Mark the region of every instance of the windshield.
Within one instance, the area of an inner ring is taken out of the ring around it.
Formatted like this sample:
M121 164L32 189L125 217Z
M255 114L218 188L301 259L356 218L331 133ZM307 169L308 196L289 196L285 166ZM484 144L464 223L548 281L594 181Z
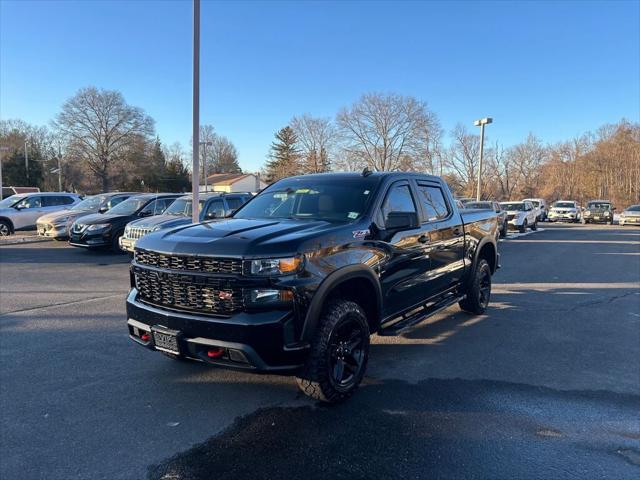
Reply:
M633 205L628 208L627 207L627 211L640 211L640 205Z
M165 210L164 215L185 216L191 216L192 212L192 199L177 199ZM203 208L206 201L200 199L199 203L201 212Z
M97 211L102 203L106 197L100 195L96 195L87 198L82 201L73 207L71 210L78 211Z
M136 212L149 202L150 198L148 197L132 197L122 202L113 208L108 212L117 215L130 215Z
M572 202L557 202L554 204L554 208L576 208L574 203Z
M540 206L540 202L539 201L531 200L531 204L532 203L534 207L538 207Z
M248 219L252 218L269 219L283 218L320 220L332 222L348 222L358 219L365 211L379 181L378 177L355 177L338 179L330 177L313 179L301 177L278 182L261 193L234 214L234 218Z
M469 202L465 204L465 208L472 209L493 209L492 203L488 202Z
M610 203L598 202L589 202L588 204L588 208L595 209L603 209L607 210L611 209L611 205Z
M512 211L523 211L524 209L524 204L520 202L515 202L513 203L501 203L501 205L505 210Z
M0 202L0 208L7 208L12 206L22 199L25 198L25 195L11 195Z

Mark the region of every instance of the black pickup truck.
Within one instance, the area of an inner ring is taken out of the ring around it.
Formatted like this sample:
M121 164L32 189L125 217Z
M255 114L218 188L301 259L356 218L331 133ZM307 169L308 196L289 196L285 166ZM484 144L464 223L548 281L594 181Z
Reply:
M309 396L326 402L339 402L349 397L359 385L367 366L370 334L396 335L457 302L464 311L482 315L489 303L492 276L498 266L496 213L489 210L458 211L448 187L440 178L416 173L333 173L294 177L275 182L228 218L149 234L138 241L131 267L131 291L127 299L129 337L142 346L160 351L173 358L195 360L231 368L295 375L301 389Z

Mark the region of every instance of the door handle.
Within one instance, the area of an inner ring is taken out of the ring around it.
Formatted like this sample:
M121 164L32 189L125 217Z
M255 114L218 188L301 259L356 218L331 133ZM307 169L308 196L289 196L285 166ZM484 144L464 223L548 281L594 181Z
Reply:
M421 235L418 239L419 242L424 244L429 242L429 237L426 235Z

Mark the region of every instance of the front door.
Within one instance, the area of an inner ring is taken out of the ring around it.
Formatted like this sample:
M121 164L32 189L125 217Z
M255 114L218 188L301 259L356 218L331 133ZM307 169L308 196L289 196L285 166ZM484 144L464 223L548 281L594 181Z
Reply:
M424 244L425 253L431 258L431 267L428 280L431 291L435 294L443 292L458 285L464 273L464 231L460 214L454 210L447 200L447 196L439 184L425 181L417 181L418 195L424 212L423 227L428 233L428 242Z
M19 202L15 207L17 210L17 214L12 218L15 229L22 229L35 226L38 218L46 213L42 205L42 197L39 195L30 195Z
M384 308L383 317L391 317L406 310L419 303L425 298L424 283L424 277L430 268L430 261L423 248L424 233L419 224L417 204L408 181L400 181L392 184L387 192L381 208L380 216L384 226L380 233L382 241L389 257L380 273L380 278L384 300ZM408 228L396 229L390 227L394 214L409 214L406 216L415 218L414 224Z

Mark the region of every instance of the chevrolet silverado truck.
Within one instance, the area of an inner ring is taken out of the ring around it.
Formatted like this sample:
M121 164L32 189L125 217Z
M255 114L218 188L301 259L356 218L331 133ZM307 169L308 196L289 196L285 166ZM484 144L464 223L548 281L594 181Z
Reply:
M333 404L351 396L362 380L368 362L370 334L397 335L456 303L465 311L477 315L483 314L489 303L493 275L498 266L496 213L490 210L459 211L446 183L436 176L400 172L365 172L317 174L282 179L266 188L228 218L152 233L138 240L130 270L131 290L126 301L128 334L135 343L178 360L195 360L222 367L294 375L302 391L313 398Z

